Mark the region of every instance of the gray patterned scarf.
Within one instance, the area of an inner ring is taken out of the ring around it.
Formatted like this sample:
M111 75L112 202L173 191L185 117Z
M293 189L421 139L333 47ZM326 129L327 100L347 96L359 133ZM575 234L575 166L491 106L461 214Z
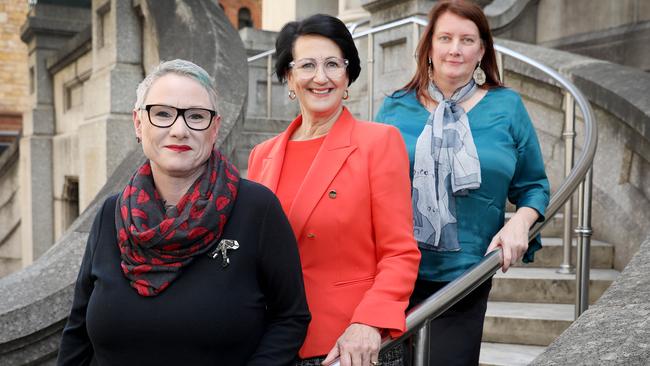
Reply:
M428 91L430 95L439 105L430 116L416 144L413 178L413 189L414 233L420 248L438 251L460 251L457 232L455 200L451 195L467 195L467 190L479 188L481 183L480 164L466 113L458 104L470 98L478 88L473 79L468 84L456 90L450 99L445 100L442 92L430 81Z

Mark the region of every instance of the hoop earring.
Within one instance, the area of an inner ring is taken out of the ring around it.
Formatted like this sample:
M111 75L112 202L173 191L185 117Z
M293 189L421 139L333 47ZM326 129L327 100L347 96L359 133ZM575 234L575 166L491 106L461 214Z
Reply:
M344 100L348 100L349 98L349 93L347 89L346 89L342 98Z
M289 90L288 95L288 96L290 100L294 100L296 97L295 91L293 90Z
M484 71L480 66L481 62L479 61L477 66L473 73L473 78L477 85L482 86L486 81L486 75Z
M139 145L141 143L141 139L140 138L136 136L136 140Z

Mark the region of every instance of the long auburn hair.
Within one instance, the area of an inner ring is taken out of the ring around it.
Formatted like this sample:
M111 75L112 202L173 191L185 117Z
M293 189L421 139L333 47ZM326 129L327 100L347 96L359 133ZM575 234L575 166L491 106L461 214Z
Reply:
M469 20L476 24L485 51L481 61L481 68L485 71L486 77L486 83L480 87L487 89L503 86L500 77L497 65L492 36L487 19L481 8L470 1L462 0L441 0L430 11L428 17L429 23L425 28L424 32L419 41L416 54L417 66L415 75L400 91L408 92L414 90L419 100L432 100L427 92L429 80L428 73L428 69L429 65L428 61L432 46L432 41L436 23L440 16L447 12Z

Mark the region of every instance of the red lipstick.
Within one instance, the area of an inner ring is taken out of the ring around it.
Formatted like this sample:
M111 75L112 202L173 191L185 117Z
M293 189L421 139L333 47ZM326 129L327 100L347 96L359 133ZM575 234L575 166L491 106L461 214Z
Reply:
M192 150L192 149L190 146L186 145L166 145L165 148L169 149L176 152L182 152Z

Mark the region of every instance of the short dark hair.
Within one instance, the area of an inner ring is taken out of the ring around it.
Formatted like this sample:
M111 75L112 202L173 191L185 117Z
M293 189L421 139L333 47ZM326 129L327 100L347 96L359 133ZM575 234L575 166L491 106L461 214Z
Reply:
M349 85L356 80L359 75L361 70L358 52L353 39L348 29L342 21L334 17L323 14L315 14L301 21L295 21L285 24L278 35L276 42L276 56L275 71L279 81L284 82L289 71L289 64L293 59L293 48L297 38L304 35L316 35L324 37L333 41L341 50L344 58L348 60L348 66L346 70L349 81Z

